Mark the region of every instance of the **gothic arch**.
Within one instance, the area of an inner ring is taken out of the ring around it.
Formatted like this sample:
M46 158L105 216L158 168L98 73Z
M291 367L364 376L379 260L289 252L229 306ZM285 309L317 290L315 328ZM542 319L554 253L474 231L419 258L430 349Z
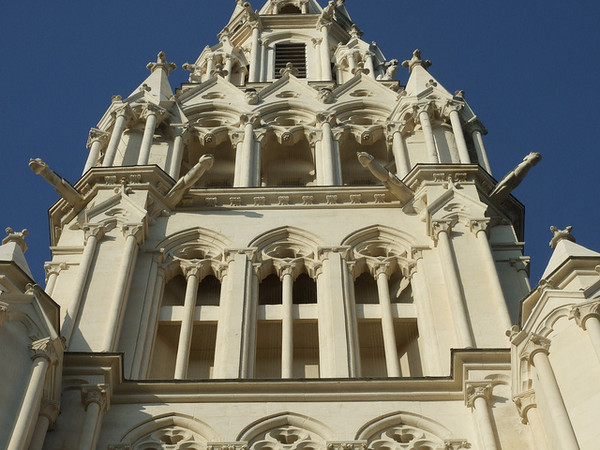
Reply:
M205 248L207 252L216 255L221 255L226 249L232 245L230 241L223 235L209 229L198 227L180 231L170 235L158 243L155 247L156 250L164 251L165 255L171 255L190 245Z
M324 445L326 441L330 440L333 435L331 429L319 421L307 416L289 412L283 412L257 420L249 425L240 432L236 440L239 441L245 441L249 443L249 449L256 442L264 439L266 435L271 434L271 439L274 439L274 445L277 441L275 432L287 430L290 432L297 431L302 431L306 433L304 436L308 435L308 439Z
M417 241L415 237L402 231L381 225L374 225L356 231L347 236L342 240L341 245L350 247L356 251L360 251L362 246L372 243L379 243L388 245L390 251L399 256L410 258L410 254Z
M369 422L361 427L356 434L355 440L367 441L368 448L407 449L419 448L425 450L440 448L448 440L453 439L452 433L446 427L431 419L415 413L400 411L381 416ZM412 444L417 446L400 446L396 443L408 445Z
M262 120L268 125L283 126L289 127L299 125L306 125L315 122L316 111L307 104L303 102L293 99L282 99L282 100L267 104L257 109L255 112L260 115ZM287 119L296 121L293 123L284 121ZM315 95L318 93L315 90Z
M322 245L319 238L310 232L298 228L287 226L282 227L271 230L255 238L248 246L256 248L261 252L275 244L284 244L297 245L298 247L316 254L318 247Z
M185 414L173 413L169 413L163 415L150 418L140 423L127 431L122 437L120 442L132 444L132 448L136 450L146 448L144 440L158 439L160 438L151 436L161 431L172 434L179 433L187 439L186 444L191 442L199 444L198 449L204 448L206 442L220 441L220 437L217 434L210 426L205 423ZM188 447L184 448L197 448L192 446Z

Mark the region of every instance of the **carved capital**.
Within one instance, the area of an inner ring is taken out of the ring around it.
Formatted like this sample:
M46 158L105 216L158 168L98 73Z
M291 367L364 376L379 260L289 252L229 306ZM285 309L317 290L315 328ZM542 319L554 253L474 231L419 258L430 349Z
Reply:
M0 328L3 326L6 321L8 317L9 307L9 305L3 302L0 302Z
M108 142L110 137L110 133L94 128L92 128L89 133L88 142L87 140L86 148L89 150L95 142L99 142L102 146L103 145Z
M440 234L444 233L448 236L451 234L454 223L452 220L442 220L438 221L432 221L430 225L430 235L436 244L439 239Z
M336 118L335 113L331 112L322 112L317 114L316 118L317 122L317 124L322 125L326 123L332 125L330 126L335 126L336 122Z
M151 116L156 116L158 124L161 120L168 115L168 111L161 107L157 105L150 103L146 103L143 107L140 113L140 119L147 120Z
M244 114L240 116L240 125L245 126L249 124L256 128L260 126L260 115L256 114Z
M102 239L106 230L104 225L100 224L84 224L82 228L84 235L84 243L87 245L89 238L92 237L96 238L98 240Z
M201 263L197 262L185 261L181 260L180 265L182 272L187 281L188 279L193 276L199 279L201 274Z
M127 239L130 237L134 237L138 245L142 245L141 244L144 238L144 229L143 225L139 224L126 224L122 226L122 230L123 236Z
M294 280L299 276L304 266L303 260L299 259L293 260L273 260L273 265L275 269L277 274L283 282L284 277L289 276Z
M237 255L245 254L248 261L255 262L258 254L257 248L242 248L234 249L228 248L224 250L224 258L227 263L230 263L235 257Z
M61 271L66 270L68 270L68 264L64 262L59 263L55 262L46 262L44 265L45 272L46 276L46 281L52 275L59 275Z
M470 231L477 236L481 232L485 234L487 233L488 227L490 223L490 219L480 219L478 220L471 220L469 224Z
M52 429L58 417L60 410L60 402L48 400L44 400L41 404L39 415L47 418L49 422L49 429Z
M528 424L527 413L531 408L536 408L537 406L535 391L532 389L514 396L513 399L517 407L523 424Z
M529 363L533 365L533 362L532 362L534 355L540 352L547 354L549 354L550 344L551 346L551 341L544 337L532 333L528 341L525 345L520 355L520 359L528 361Z
M55 340L49 337L32 342L31 347L31 359L35 361L36 359L41 358L45 359L52 364L57 362L57 357L55 353L54 346Z
M109 403L110 397L108 393L109 389L109 386L105 384L100 384L96 385L85 385L81 387L81 400L87 410L90 404L95 403L99 405L101 411L105 411L109 409L110 405Z
M470 408L474 408L474 403L477 398L483 398L489 403L492 397L493 385L489 382L466 382L465 387L465 404Z
M124 104L119 102L120 103L114 103L113 110L111 114L113 118L123 117L127 120L131 120L134 116L133 112L131 108L128 104Z
M569 319L573 320L584 330L586 330L586 323L588 319L591 319L600 321L600 300L594 300L596 301L575 306L571 309L569 315Z

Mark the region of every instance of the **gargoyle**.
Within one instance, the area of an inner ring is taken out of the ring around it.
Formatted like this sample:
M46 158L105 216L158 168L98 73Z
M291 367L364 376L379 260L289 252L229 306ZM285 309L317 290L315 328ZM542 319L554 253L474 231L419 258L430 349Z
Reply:
M403 206L413 199L414 195L413 191L407 186L396 176L376 161L374 157L368 153L360 152L357 155L358 159L362 166L368 169L377 179L381 181L384 185L394 196L400 200Z
M53 186L57 192L66 202L75 207L83 202L83 196L74 188L66 180L50 169L48 165L43 160L38 158L35 159L31 158L28 166L37 174L42 176L45 180Z
M515 188L519 186L531 168L536 165L541 161L542 157L540 153L532 152L524 158L522 162L512 171L507 174L497 185L489 195L490 198L495 201L502 201L508 197L508 196Z
M179 204L190 189L195 185L205 172L213 166L214 162L214 157L211 155L203 155L199 160L199 162L188 171L184 176L180 178L170 191L165 195L165 201L169 207L174 208Z

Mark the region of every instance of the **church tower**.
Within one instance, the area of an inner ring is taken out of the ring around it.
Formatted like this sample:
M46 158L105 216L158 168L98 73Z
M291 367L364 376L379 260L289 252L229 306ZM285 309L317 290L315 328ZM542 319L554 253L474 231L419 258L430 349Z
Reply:
M598 306L600 255L575 244L569 232L556 230L556 250L543 283L530 293L527 258L523 253L524 207L510 194L541 157L533 152L500 182L493 178L483 140L486 130L459 90L452 95L430 72L431 63L416 49L402 64L365 40L342 0L322 6L315 0L270 0L258 11L248 2L238 0L215 45L205 47L194 62L182 65L190 80L175 90L168 79L176 67L162 51L148 66L149 76L126 98L116 96L88 138L89 155L80 179L72 186L37 158L29 165L56 189L61 198L50 210L52 260L48 263L45 292L32 283L23 255L24 235L11 230L1 253L18 282L0 284L18 308L0 296L0 352L20 366L9 381L13 393L0 391L16 407L1 416L0 440L12 450L172 449L243 450L388 450L592 448L600 434L577 405L598 409L600 337ZM579 339L577 359L594 358L592 371L578 371L578 381L596 386L591 392L568 383L571 340ZM25 328L11 328L20 307L35 319ZM28 335L35 334L33 349L44 354L31 364L24 348ZM16 333L21 341L8 349L1 333Z

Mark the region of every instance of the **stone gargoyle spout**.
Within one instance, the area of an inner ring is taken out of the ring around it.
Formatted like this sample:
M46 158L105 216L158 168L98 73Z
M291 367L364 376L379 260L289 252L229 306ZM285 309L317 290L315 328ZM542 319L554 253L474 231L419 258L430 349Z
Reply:
M409 202L414 196L413 191L407 186L396 176L375 160L373 156L368 153L360 152L357 155L358 159L362 166L368 169L377 179L381 181L388 190L397 198L401 201L403 206Z
M212 167L214 163L214 159L213 155L203 155L199 160L197 164L192 167L184 176L180 178L170 191L166 195L165 200L169 207L174 208L179 204L190 189L196 184L206 171Z
M38 158L35 159L31 158L28 166L37 174L42 176L48 183L52 185L58 194L68 203L74 207L83 202L83 196L63 178L53 171L50 168L42 159Z
M539 163L543 159L540 153L532 152L524 158L522 162L513 170L506 175L496 186L492 191L489 196L493 201L502 201L507 198L510 193L517 187L519 186L528 173L531 168Z

